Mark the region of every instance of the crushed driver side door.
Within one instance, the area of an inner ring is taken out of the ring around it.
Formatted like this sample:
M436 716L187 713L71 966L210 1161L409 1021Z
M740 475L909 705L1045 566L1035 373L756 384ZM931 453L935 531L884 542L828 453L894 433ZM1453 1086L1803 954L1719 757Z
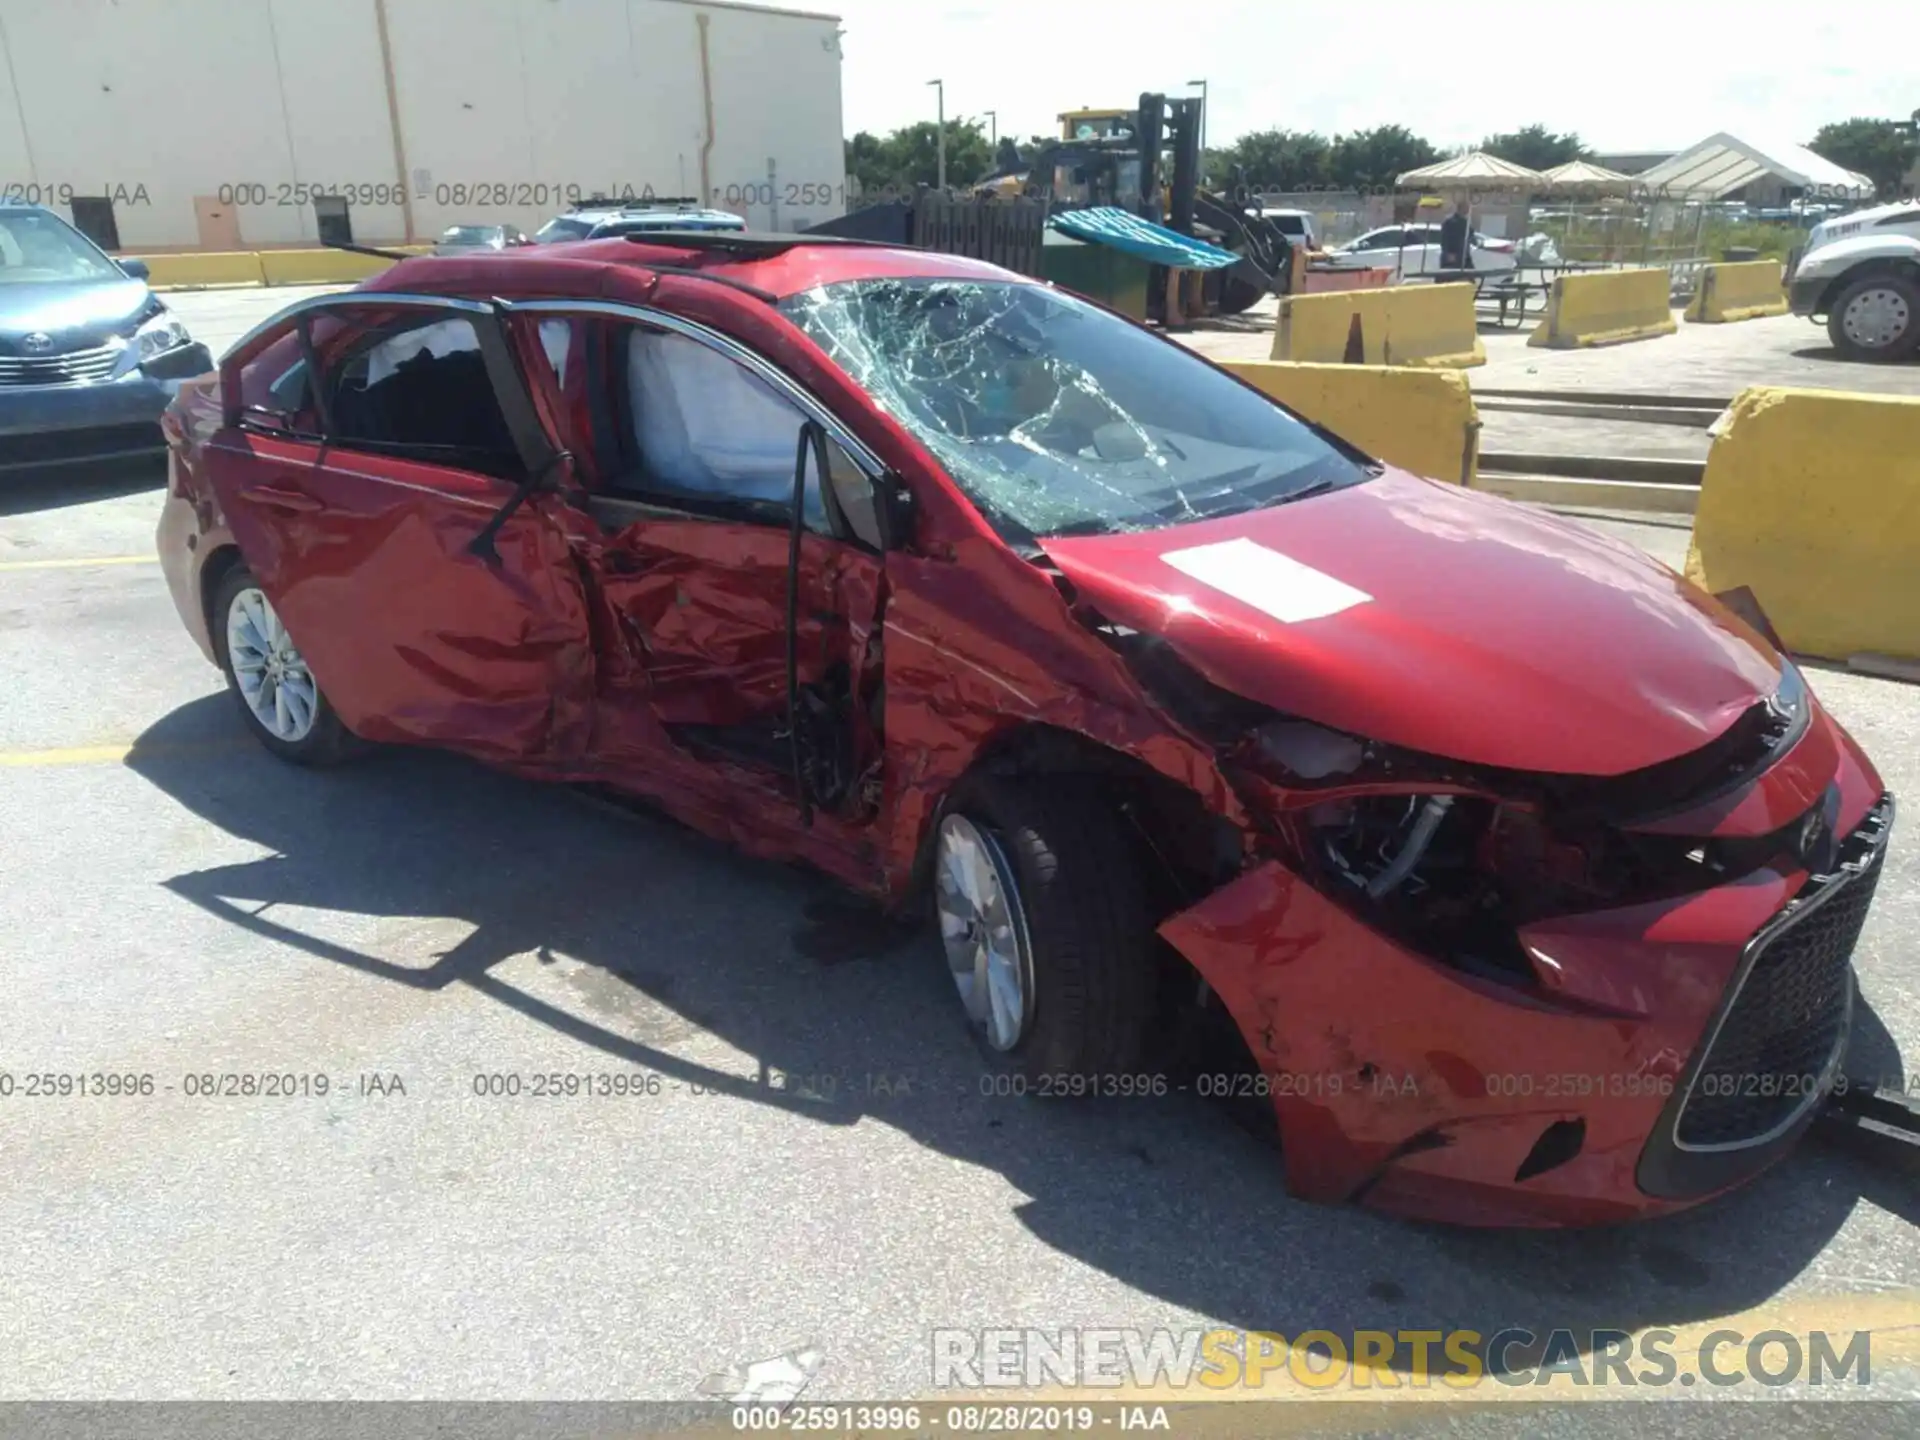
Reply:
M690 776L740 817L712 827L748 844L744 831L794 827L859 848L880 803L884 557L874 494L880 466L823 405L763 356L718 331L664 311L586 300L513 304L515 319L538 328L548 365L541 375L540 402L561 420L562 443L577 456L586 525L578 550L596 609L601 715L595 754L630 787L657 793L672 775Z

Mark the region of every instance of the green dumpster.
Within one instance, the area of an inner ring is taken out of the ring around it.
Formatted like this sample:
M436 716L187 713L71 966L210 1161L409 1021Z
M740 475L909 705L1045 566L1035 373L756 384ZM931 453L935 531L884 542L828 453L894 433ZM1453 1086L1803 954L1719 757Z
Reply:
M1041 278L1072 292L1105 305L1139 322L1146 320L1148 280L1151 267L1146 261L1106 245L1084 242L1049 229L1044 233L1041 249Z

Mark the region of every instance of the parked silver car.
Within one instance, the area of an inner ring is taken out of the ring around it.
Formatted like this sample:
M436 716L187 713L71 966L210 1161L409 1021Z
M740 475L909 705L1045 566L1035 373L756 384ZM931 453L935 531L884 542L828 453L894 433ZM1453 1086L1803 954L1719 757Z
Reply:
M498 251L531 243L525 235L515 227L507 225L455 225L444 231L434 245L433 254L440 255L467 253L477 251Z

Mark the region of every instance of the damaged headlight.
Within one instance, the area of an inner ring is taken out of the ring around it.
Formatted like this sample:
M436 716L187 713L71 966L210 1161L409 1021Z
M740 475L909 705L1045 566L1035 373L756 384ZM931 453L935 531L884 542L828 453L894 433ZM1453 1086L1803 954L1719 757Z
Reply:
M1310 781L1350 774L1359 767L1366 755L1365 744L1354 737L1305 721L1278 717L1262 725L1253 733L1253 744L1261 760L1291 776Z
M1779 686L1767 705L1780 724L1797 730L1810 717L1811 693L1798 666L1791 658L1781 656L1782 672Z
M1537 979L1536 969L1519 942L1514 887L1500 872L1500 851L1514 842L1505 832L1516 813L1482 796L1431 792L1361 796L1318 804L1307 813L1317 887L1401 943L1449 966L1506 984L1530 984Z

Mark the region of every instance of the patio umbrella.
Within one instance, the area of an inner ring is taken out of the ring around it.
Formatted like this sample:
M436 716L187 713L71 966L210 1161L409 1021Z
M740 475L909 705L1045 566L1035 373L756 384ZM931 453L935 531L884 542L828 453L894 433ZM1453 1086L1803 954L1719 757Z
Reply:
M1604 195L1626 195L1631 189L1635 181L1631 176L1584 160L1574 160L1541 172L1552 191Z
M1545 177L1539 172L1482 151L1474 151L1400 174L1396 181L1399 188L1446 191L1460 194L1469 200L1469 227L1473 222L1471 198L1474 193L1520 191L1529 192L1545 188Z
M1401 174L1396 178L1399 188L1444 190L1466 193L1523 190L1542 187L1546 178L1539 172L1484 152L1475 151Z

